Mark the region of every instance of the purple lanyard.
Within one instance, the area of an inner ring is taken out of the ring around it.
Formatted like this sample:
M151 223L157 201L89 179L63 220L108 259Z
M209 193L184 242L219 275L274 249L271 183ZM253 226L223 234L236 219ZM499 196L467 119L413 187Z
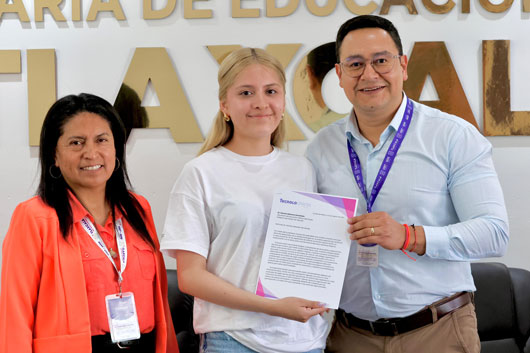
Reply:
M407 98L407 105L401 123L388 149L382 164L379 170L370 195L369 199L366 191L366 186L363 179L361 165L358 156L351 145L348 138L347 141L351 167L357 184L367 203L367 212L372 213L372 207L378 194L382 187L390 170L394 161L395 157L408 130L413 113L413 104L411 100Z

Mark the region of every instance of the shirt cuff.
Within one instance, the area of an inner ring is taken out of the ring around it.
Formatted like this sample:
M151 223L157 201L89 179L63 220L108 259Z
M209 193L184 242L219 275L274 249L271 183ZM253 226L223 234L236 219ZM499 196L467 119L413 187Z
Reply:
M445 259L449 258L450 250L450 238L448 232L447 227L437 227L423 226L426 242L426 250L425 255L431 258L441 259Z

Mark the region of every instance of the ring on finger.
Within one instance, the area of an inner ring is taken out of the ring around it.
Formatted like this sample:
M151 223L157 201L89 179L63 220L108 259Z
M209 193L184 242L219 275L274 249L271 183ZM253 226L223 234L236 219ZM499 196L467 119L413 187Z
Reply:
M370 228L371 232L371 235L374 235L375 234L375 230L374 227L372 227Z

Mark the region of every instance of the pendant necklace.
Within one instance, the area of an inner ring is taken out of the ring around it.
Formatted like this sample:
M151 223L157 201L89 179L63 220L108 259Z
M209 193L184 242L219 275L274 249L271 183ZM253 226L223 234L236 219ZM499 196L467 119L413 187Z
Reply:
M112 248L113 247L109 247L109 252L112 258L115 259L119 256L118 255ZM114 233L114 235L113 239L115 239L116 235L115 231Z
M116 259L118 255L112 248L109 248L109 250L110 254L113 259Z

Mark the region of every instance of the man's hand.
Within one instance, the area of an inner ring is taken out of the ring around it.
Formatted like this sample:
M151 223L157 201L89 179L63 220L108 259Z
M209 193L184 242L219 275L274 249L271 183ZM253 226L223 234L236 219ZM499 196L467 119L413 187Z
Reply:
M350 239L359 243L357 244L377 244L388 250L396 250L401 249L404 244L406 237L406 230L404 226L395 220L385 212L372 212L348 219ZM425 254L426 248L426 240L424 230L422 226L416 226L414 231L410 226L410 237L409 244L406 250L413 251L419 255Z
M404 226L396 221L385 212L372 212L348 219L350 239L358 242L358 244L377 244L388 250L392 250L401 249L405 241L406 235L406 231Z

